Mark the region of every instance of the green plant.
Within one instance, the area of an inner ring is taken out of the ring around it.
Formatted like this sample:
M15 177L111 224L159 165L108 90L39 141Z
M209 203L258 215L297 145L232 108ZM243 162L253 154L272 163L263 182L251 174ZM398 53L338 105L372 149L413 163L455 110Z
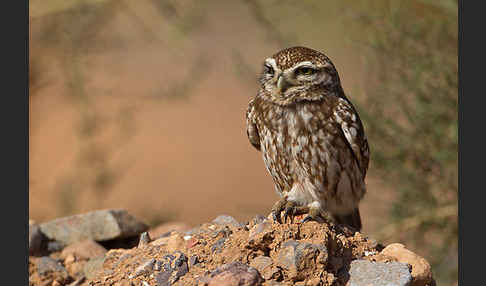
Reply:
M458 101L457 12L438 5L421 7L430 17L417 17L416 13L419 2L389 1L394 4L380 14L368 17L367 32L371 55L368 62L369 77L366 98L358 107L366 125L372 153L372 162L376 171L388 182L394 184L398 196L391 209L392 222L377 233L378 238L405 242L413 249L425 256L432 264L439 282L451 283L457 279L457 244L458 144L457 107Z

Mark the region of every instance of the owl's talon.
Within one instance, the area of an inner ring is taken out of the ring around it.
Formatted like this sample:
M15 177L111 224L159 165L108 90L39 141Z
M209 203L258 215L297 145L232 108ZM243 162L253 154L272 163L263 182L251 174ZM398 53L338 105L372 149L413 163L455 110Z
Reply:
M295 212L295 208L292 203L292 205L291 206L287 206L284 211L284 220L286 224L288 219L289 217L290 219L290 221L293 222L293 217ZM289 202L288 205L290 204Z
M310 207L312 208L308 208L308 214L305 218L301 220L301 223L304 223L310 221L314 221L321 222L323 221L320 209Z
M278 216L276 211L272 211L273 220L279 223L282 223L280 219L280 214L278 214Z
M314 220L314 218L310 215L307 216L299 222L302 224L306 222Z
M282 197L279 201L278 200L272 208L272 214L273 220L281 224L282 224L281 218L281 214L288 202L287 199L287 197Z

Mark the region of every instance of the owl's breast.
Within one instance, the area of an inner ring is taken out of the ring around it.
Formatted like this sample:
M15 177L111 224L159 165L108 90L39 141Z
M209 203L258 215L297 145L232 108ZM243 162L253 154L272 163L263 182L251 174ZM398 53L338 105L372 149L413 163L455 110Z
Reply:
M294 179L292 175L292 168L291 143L288 136L286 136L285 131L281 129L272 129L266 126L262 126L261 131L261 147L264 163L274 182L278 191L281 193L290 190L293 184Z
M309 106L304 105L284 108L282 107L275 107L264 112L259 124L260 136L263 158L268 171L271 175L275 183L277 188L280 192L287 191L292 187L295 181L301 181L305 179L310 179L317 184L322 184L326 166L329 159L326 151L329 146L328 141L328 136L322 126L326 116L317 113Z
M289 191L296 182L310 187L322 200L330 200L330 198L343 197L353 189L358 189L361 182L359 170L345 141L336 126L325 112L312 105L298 105L293 108L275 108L266 112L259 122L260 137L263 157L266 167L272 177L277 189L280 193ZM342 191L342 195L335 196Z

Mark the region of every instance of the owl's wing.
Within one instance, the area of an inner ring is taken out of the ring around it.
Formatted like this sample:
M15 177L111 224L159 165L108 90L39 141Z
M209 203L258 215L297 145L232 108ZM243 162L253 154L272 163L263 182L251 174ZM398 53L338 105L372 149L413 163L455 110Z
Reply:
M339 98L334 114L335 121L340 125L340 129L348 145L351 149L354 156L362 173L364 179L369 165L369 145L366 136L364 132L364 128L358 114L349 100L341 98Z
M260 151L260 139L256 123L256 115L254 103L254 99L250 100L248 108L246 114L246 129L248 138L250 142L256 149Z

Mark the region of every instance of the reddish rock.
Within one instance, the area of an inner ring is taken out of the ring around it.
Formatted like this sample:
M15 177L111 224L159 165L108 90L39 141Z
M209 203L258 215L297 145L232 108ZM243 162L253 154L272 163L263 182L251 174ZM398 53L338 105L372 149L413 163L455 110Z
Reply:
M227 264L225 264L215 270L208 275L202 278L198 285L211 286L255 286L260 285L264 281L260 274L256 269L245 264L241 262L234 262Z
M199 243L199 240L197 238L193 237L192 237L187 241L186 246L186 248L189 249L193 247Z
M403 245L398 243L394 243L389 245L382 250L381 254L391 257L395 258L399 262L410 264L412 268L412 286L426 286L435 285L432 277L431 266L425 259L409 250Z

